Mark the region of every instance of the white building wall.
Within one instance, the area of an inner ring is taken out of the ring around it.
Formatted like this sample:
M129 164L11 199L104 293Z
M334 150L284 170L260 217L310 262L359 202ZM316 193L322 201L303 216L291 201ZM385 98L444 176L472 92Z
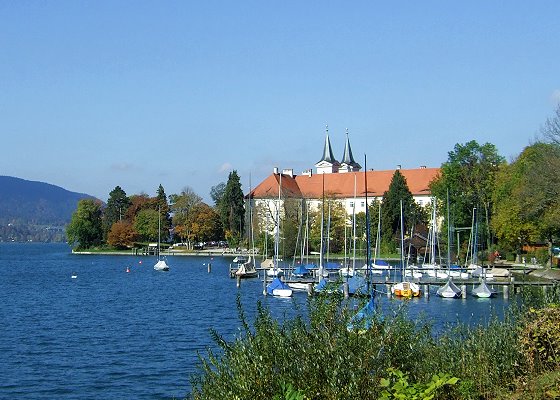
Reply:
M253 210L258 210L255 215L259 220L263 219L268 222L269 230L271 233L274 229L277 207L280 206L280 213L282 219L283 211L283 201L276 198L274 199L253 199ZM366 211L365 197L357 197L356 199L350 198L336 199L342 203L349 217L353 215L355 202L355 214ZM428 195L418 195L413 197L414 201L421 206L424 207L430 204L432 196ZM307 199L307 202L309 209L315 211L320 210L322 199ZM368 197L368 203L371 205L375 200L382 201L382 197ZM257 215L258 212L262 215Z

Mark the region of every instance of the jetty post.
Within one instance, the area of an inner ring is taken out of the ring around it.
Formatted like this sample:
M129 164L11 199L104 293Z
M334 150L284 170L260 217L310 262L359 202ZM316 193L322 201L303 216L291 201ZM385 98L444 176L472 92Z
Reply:
M212 263L208 263L207 266L207 272L210 273L211 273L211 267L212 269L211 264Z
M430 293L429 295L430 286L429 284L425 284L424 287L424 297L429 298Z
M386 284L385 286L386 290L386 294L389 299L391 296L391 286L390 284Z
M349 286L347 282L343 283L343 288L344 298L347 299L349 298Z
M461 285L462 298L465 299L467 298L467 287L464 283L463 285Z
M509 297L509 287L508 285L504 285L503 288L503 297L504 299L508 299Z

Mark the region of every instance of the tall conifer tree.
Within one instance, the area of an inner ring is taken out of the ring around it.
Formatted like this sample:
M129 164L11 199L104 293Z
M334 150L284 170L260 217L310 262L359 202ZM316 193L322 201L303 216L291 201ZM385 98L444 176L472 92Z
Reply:
M224 190L223 195L218 205L221 221L225 231L227 240L233 240L238 243L243 236L244 228L244 216L245 212L244 203L244 197L241 186L240 179L236 171L234 169L229 175L227 183Z

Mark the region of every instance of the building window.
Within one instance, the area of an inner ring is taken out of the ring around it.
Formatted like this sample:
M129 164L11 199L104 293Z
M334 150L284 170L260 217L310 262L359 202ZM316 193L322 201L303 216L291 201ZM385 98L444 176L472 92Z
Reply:
M361 203L361 207L364 208L365 206L365 201L362 201Z
M354 206L354 202L351 201L349 204L349 205L352 209Z

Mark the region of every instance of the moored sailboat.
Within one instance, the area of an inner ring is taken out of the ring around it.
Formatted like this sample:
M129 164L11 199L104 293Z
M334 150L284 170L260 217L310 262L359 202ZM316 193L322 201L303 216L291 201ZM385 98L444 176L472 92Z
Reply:
M404 227L403 212L402 199L400 205L400 242L402 274L403 280L402 282L399 282L391 286L391 291L393 295L401 297L418 297L420 294L420 288L418 284L406 280L407 275L406 272L406 265L404 255Z
M292 296L293 290L287 284L283 282L280 278L277 277L272 280L272 282L267 285L267 294L279 297L288 297Z
M446 298L457 298L461 297L462 293L461 289L458 288L453 282L451 277L449 277L449 278L445 285L444 285L437 290L436 294L441 297Z
M158 256L158 260L154 266L154 270L159 271L169 271L169 267L166 262L165 259L160 258L161 250L161 207L159 207L158 210L159 217L158 222L158 244L157 248Z
M497 292L493 289L489 287L486 283L484 279L483 278L479 285L474 288L473 288L472 292L471 292L473 296L481 298L489 298L495 296Z
M279 258L280 224L280 213L279 213L281 193L281 183L282 175L280 174L279 178L278 197L278 201L276 213L275 230L274 252L272 268L273 271L281 270L278 265ZM277 276L266 286L266 294L281 297L288 297L292 296L293 290L285 283L280 279L279 275L275 275Z

